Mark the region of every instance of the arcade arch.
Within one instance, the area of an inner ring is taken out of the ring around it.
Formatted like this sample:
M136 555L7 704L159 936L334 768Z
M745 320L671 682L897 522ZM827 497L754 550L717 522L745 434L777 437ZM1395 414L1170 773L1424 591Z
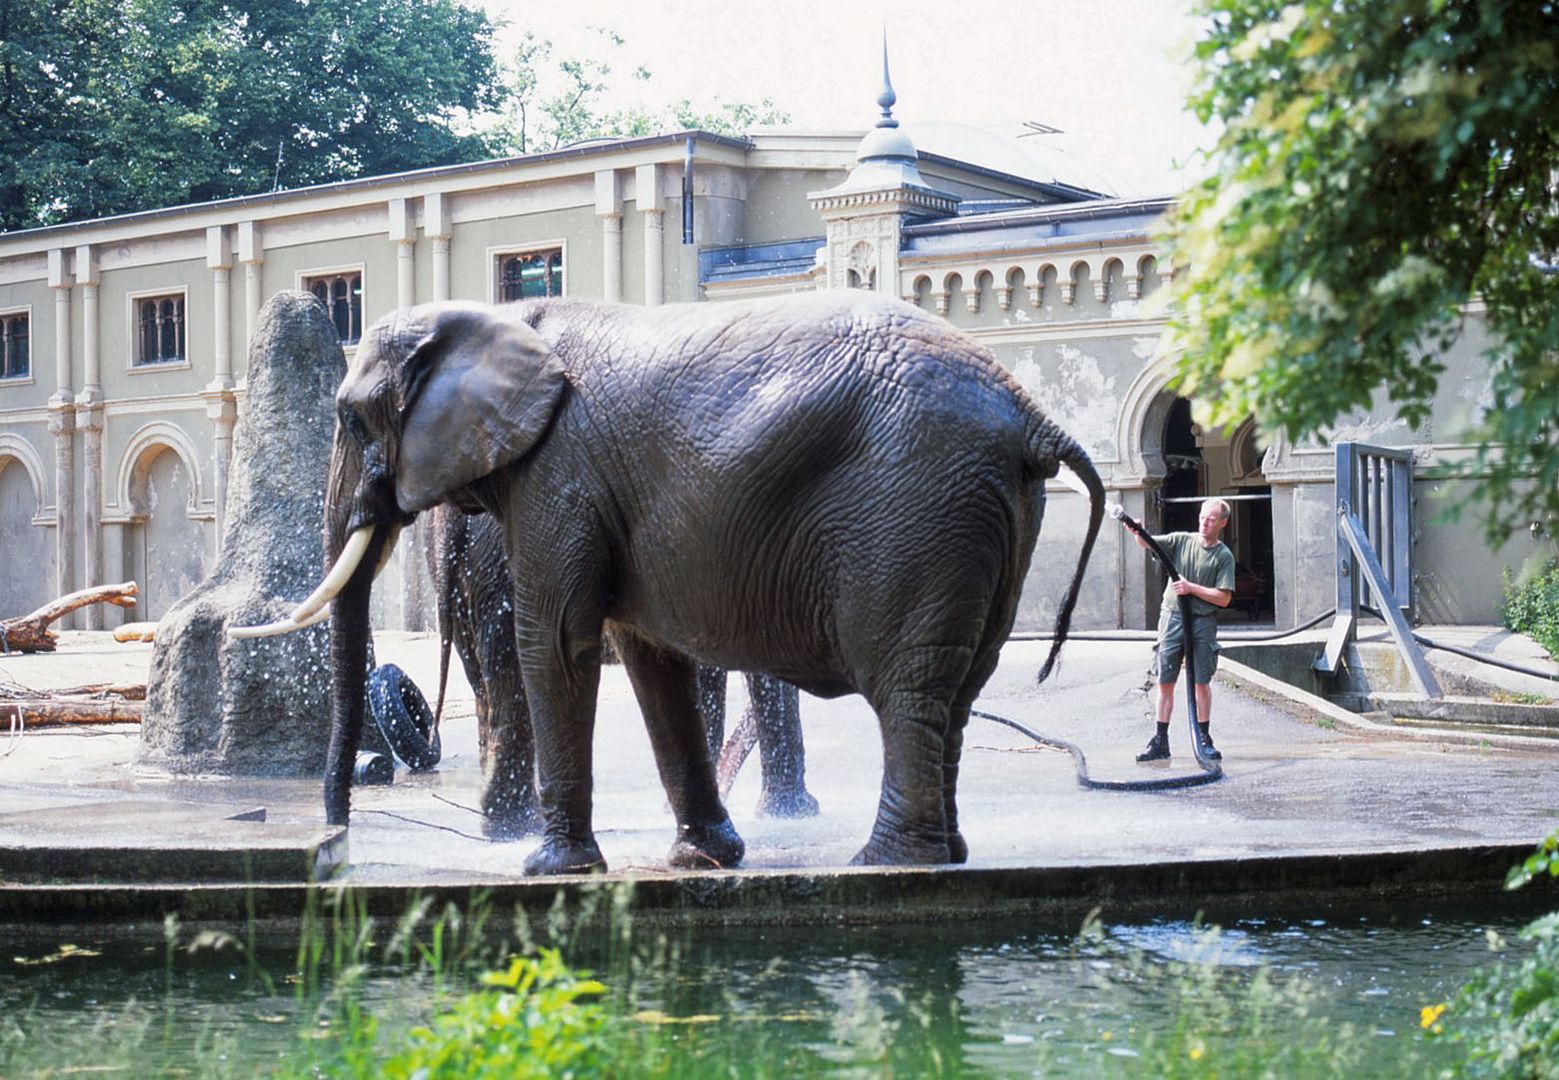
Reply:
M204 577L208 535L198 508L200 474L189 448L149 434L136 440L121 472L121 498L128 511L125 533L124 561L126 574L141 586L135 618L155 621Z
M0 617L13 617L35 610L50 600L55 578L55 551L50 532L44 527L45 491L41 464L27 441L8 435L0 435L0 553L0 598L5 598Z

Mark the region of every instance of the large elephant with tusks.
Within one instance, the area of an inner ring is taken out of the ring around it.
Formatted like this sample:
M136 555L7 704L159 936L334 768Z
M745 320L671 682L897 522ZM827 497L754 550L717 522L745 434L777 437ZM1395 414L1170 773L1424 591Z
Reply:
M1046 481L1067 466L1089 494L1088 528L1058 614L1054 644L1038 679L1047 676L1062 645L1104 508L1104 488L1082 447L1045 418L989 352L941 320L902 302L856 291L747 302L634 307L557 298L502 306L445 302L395 312L371 326L337 395L338 424L326 495L326 548L335 561L322 586L274 631L317 619L332 600L333 732L324 784L328 821L348 821L353 758L361 730L370 584L405 524L442 501L491 514L504 531L523 681L533 724L544 832L524 871L547 875L604 868L592 828L592 742L603 633L611 634L640 704L677 830L668 861L676 867L735 866L745 852L720 800L695 701L696 663L770 673L821 697L861 693L877 714L884 745L878 817L856 863L935 864L966 860L955 795L969 708L997 664L1041 528Z

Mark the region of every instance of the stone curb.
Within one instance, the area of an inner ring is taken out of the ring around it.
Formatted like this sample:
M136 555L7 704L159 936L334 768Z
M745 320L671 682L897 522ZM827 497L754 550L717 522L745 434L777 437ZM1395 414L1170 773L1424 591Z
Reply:
M1143 911L1162 917L1193 917L1212 905L1253 914L1334 900L1369 901L1440 897L1478 897L1491 904L1504 896L1505 873L1532 852L1531 844L1341 853L1298 853L1268 856L1019 868L846 868L823 872L743 871L428 883L193 885L0 885L0 917L12 921L84 922L159 919L174 912L187 921L238 921L301 917L309 910L322 911L338 898L363 915L395 920L421 900L465 909L478 904L500 917L511 911L542 920L562 909L573 921L606 925L619 917L656 925L756 925L930 923L1005 916L1080 916L1096 908L1112 913ZM1559 890L1559 883L1546 880L1525 891Z
M1219 661L1217 675L1236 687L1285 700L1300 713L1309 713L1311 722L1319 715L1339 727L1377 736L1426 740L1463 745L1491 747L1510 750L1553 749L1555 739L1538 736L1527 736L1491 731L1470 731L1414 724L1385 723L1347 710L1324 699L1224 656Z

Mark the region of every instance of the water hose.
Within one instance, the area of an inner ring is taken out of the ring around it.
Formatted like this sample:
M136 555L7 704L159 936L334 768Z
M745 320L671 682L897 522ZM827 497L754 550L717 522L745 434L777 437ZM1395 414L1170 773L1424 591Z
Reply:
M1195 691L1195 667L1191 628L1193 614L1190 595L1179 595L1183 648L1187 680L1187 709L1190 739L1201 773L1147 780L1121 781L1103 781L1090 778L1085 757L1080 748L1067 741L1045 736L1009 718L972 708L970 714L1009 727L1040 744L1069 752L1073 757L1080 786L1095 790L1140 791L1172 790L1203 785L1222 779L1224 775L1220 762L1207 756L1200 737ZM1181 579L1172 561L1150 534L1118 505L1111 505L1110 514L1143 540L1149 550L1164 567L1172 582Z

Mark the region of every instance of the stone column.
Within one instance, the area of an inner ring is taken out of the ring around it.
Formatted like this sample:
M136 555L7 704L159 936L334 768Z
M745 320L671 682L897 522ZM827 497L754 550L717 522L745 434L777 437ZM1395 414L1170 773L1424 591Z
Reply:
M595 173L596 198L596 213L601 220L603 253L603 299L609 302L620 302L622 297L622 200L619 179L615 170L603 170Z
M397 281L396 304L399 309L409 307L415 304L415 225L405 198L389 200L387 237L396 245L397 263Z
M72 389L71 278L67 270L68 258L65 249L53 249L48 252L48 283L55 291L55 354L57 390L48 402L50 431L55 441L56 575L54 583L55 596L60 596L75 590L74 549L76 540L74 466L74 393ZM64 630L78 625L77 613L70 613L56 624Z
M640 165L636 171L636 200L644 219L644 302L647 307L664 303L664 210L661 204L660 189L660 165Z
M262 298L263 241L258 222L239 222L238 229L238 258L245 268L245 351L252 339L257 327Z
M214 349L213 378L204 389L208 418L213 426L213 491L215 514L210 565L214 565L225 531L227 491L236 409L231 343L231 277L232 255L224 226L214 226L207 229L207 264L213 275Z
M81 532L84 544L81 587L92 587L103 583L102 565L102 511L103 501L102 446L104 430L103 394L101 387L100 354L99 278L93 250L89 244L76 247L74 263L74 277L82 292L82 312L83 389L74 397L76 430L81 433L84 453ZM103 629L104 605L91 605L82 610L85 629Z
M400 576L399 625L404 630L425 630L423 576L420 555L422 550L425 515L420 515L397 546L392 558ZM406 199L392 199L388 205L388 238L396 246L397 262L397 307L406 308L415 305L415 256L416 224ZM448 247L446 238L443 245L444 273L444 289L448 289Z
M451 228L448 215L449 209L445 197L440 193L425 195L423 225L425 234L432 242L432 301L450 300L450 246Z

